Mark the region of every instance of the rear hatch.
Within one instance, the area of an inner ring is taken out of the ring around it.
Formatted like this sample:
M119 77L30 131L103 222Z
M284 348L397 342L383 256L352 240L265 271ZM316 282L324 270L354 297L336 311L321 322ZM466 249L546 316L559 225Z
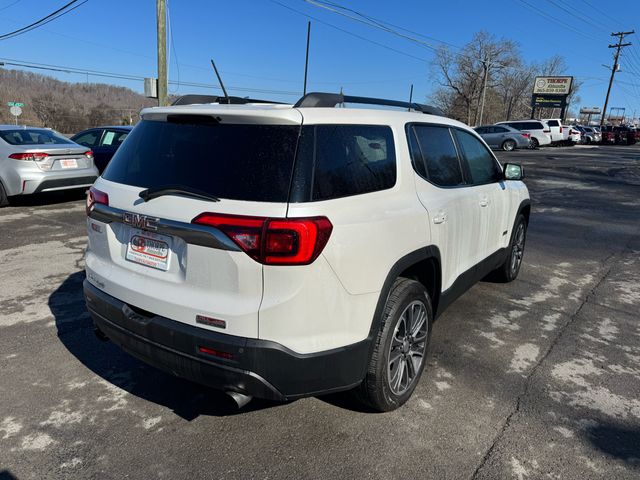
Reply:
M285 216L302 116L293 108L261 107L216 107L204 106L143 110L143 120L132 132L118 150L102 176L93 187L91 213L88 220L89 246L87 257L87 279L100 289L142 311L229 334L258 338L258 313L263 291L262 264L253 257L252 243L260 243L260 219Z

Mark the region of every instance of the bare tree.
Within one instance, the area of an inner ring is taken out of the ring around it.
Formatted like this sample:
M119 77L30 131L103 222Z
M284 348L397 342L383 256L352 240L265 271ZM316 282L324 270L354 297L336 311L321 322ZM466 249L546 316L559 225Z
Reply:
M487 32L483 31L475 34L471 41L456 53L445 47L438 50L434 63L439 83L444 89L448 90L461 100L449 102L452 106L462 103L465 111L449 112L460 118L465 118L466 122L470 124L479 120L480 113L483 109L483 97L487 90L494 87L500 72L519 63L519 55L516 44L510 40L498 39Z

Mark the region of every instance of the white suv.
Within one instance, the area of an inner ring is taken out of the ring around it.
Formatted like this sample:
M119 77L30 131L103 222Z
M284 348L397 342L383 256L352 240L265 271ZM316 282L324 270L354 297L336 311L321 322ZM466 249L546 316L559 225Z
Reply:
M355 388L362 400L381 412L394 409L410 398L424 367L433 320L456 298L489 273L502 282L516 278L523 256L530 204L520 165L506 164L504 170L479 136L469 126L435 114L430 107L402 102L317 93L304 96L296 105L207 103L144 109L139 122L90 191L87 202L89 243L86 258L85 297L99 336L105 336L142 360L174 374L230 393L241 404L254 396L280 401ZM332 108L346 102L403 106L405 110Z

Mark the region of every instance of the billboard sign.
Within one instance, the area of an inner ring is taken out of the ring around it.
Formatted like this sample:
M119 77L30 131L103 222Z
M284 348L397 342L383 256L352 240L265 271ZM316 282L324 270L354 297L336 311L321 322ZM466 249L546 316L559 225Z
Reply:
M570 95L573 77L569 76L541 76L535 78L533 94L548 95Z
M584 115L593 114L600 115L602 110L598 107L590 107L592 108L586 107L582 107L580 110L580 114Z

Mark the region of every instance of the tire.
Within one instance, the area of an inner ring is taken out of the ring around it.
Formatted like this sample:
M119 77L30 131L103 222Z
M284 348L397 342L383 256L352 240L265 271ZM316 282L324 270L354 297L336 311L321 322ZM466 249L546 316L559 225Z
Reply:
M527 223L525 217L520 213L515 222L511 240L508 249L508 254L503 264L491 273L491 279L503 283L507 283L511 282L517 278L522 262L526 241L526 237Z
M533 137L531 139L531 147L532 149L536 149L539 148L539 143L537 139Z
M365 377L356 394L360 401L377 411L384 412L394 410L402 405L409 399L415 388L425 367L433 320L431 301L425 287L419 282L405 278L397 278L393 285L382 314L380 329L378 333ZM407 323L409 328L407 333Z
M0 183L0 208L4 207L9 205L9 203L7 195L2 183Z
M503 142L501 147L503 151L513 151L516 147L516 143L514 140L508 139Z
M592 141L591 137L586 137L585 142L585 144L589 145L593 142Z

